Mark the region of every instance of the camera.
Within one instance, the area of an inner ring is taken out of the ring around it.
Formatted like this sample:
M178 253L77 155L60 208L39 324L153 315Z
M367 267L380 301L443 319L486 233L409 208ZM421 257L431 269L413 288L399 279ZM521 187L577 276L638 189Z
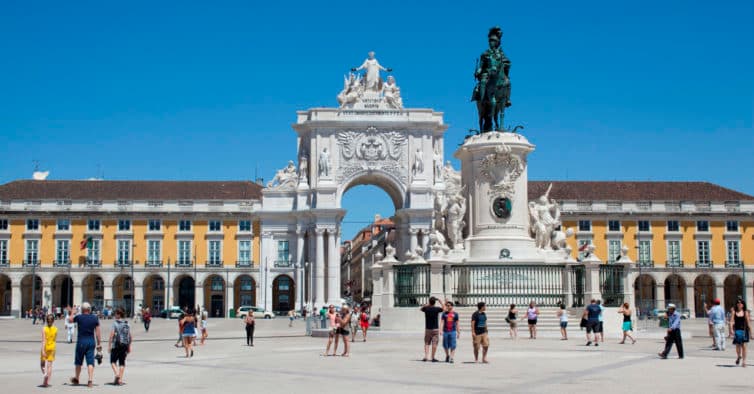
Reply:
M103 355L101 351L97 351L95 358L98 365L102 365Z

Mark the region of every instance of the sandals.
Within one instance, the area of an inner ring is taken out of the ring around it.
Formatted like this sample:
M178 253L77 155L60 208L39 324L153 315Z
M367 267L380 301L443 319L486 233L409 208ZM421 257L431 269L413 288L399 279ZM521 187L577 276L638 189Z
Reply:
M116 376L114 379L113 385L118 386L120 385L120 381L119 377Z
M77 378L73 377L70 378L70 383L73 385L79 385L79 380Z
M91 388L93 387L93 383L90 379L87 384L87 387Z

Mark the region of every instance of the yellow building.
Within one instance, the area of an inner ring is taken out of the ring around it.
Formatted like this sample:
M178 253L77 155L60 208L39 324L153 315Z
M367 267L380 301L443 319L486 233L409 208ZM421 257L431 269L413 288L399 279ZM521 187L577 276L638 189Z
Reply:
M719 297L729 309L738 297L745 295L753 300L754 275L743 270L747 267L751 269L754 264L754 197L709 183L702 182L529 182L529 200L544 193L549 184L553 184L551 197L559 201L564 229L574 229L575 236L567 239L575 258L584 257L578 250L585 244L594 244L596 257L609 264L620 263L622 247L626 247L628 260L632 261L634 301L639 309L647 311L673 302L698 317L704 316L704 306Z

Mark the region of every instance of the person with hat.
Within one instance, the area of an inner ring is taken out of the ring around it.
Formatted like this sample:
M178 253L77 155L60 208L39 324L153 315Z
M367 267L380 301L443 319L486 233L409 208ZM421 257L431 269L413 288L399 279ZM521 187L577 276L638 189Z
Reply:
M713 300L713 307L709 311L708 315L713 327L713 335L715 347L713 348L716 350L724 351L726 342L725 335L726 321L725 312L722 306L719 298Z
M664 351L657 354L663 359L666 359L674 343L680 360L684 358L683 346L680 327L681 319L681 315L677 311L675 305L671 303L667 307L668 325L667 334L665 338L666 342Z

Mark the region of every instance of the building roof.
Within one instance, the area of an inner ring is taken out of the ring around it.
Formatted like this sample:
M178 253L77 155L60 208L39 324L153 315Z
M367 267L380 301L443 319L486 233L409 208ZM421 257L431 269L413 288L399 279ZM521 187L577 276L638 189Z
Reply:
M30 180L19 180L0 185L0 200L127 200L256 200L261 199L261 185L248 181L116 181L94 180L90 181L46 180L42 181Z
M528 196L529 200L535 199L545 193L549 184L552 183L551 197L559 201L570 200L599 201L735 201L754 201L754 196L742 193L707 182L676 182L654 181L529 181L528 188Z

